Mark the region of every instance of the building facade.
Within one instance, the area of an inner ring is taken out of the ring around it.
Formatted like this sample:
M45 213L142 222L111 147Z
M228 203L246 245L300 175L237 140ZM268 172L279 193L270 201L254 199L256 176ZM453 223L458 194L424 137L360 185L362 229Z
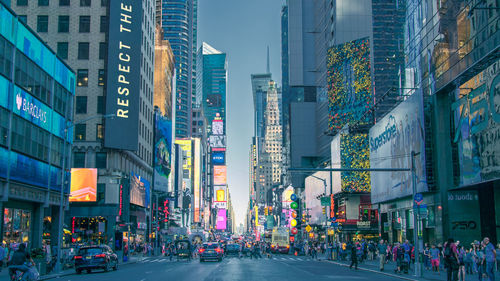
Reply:
M75 73L25 22L25 18L17 15L4 4L0 2L0 62L0 123L1 129L0 156L2 160L0 165L1 209L2 222L1 226L2 241L13 246L25 242L29 248L40 248L43 242L49 245L58 245L59 232L59 209L68 207L69 184L62 187L62 178L68 181L69 173L63 175L62 168L69 168L70 150L72 142L73 103L75 96ZM62 241L66 246L69 238Z

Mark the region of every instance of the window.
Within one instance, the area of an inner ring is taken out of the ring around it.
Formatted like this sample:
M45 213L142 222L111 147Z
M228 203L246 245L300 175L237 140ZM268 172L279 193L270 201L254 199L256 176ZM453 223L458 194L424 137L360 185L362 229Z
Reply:
M91 5L91 0L80 0L80 6L83 7L90 7Z
M76 109L75 107L76 114L86 114L87 112L87 96L76 96Z
M74 152L73 157L73 167L78 168L84 168L85 166L85 153L83 152Z
M104 86L105 76L105 70L103 69L99 69L98 74L98 86Z
M7 142L9 122L9 111L1 107L0 108L0 145L7 146Z
M37 32L48 32L48 16L44 15L41 15L37 16Z
M66 107L67 103L72 104L72 101L71 97L74 96L61 85L59 83L55 83L54 90L54 102L53 107L56 111L64 116L69 116L73 114L72 110L68 110Z
M105 197L105 192L106 184L100 183L98 183L97 186L97 198L96 198L98 203L104 203Z
M38 6L49 6L49 0L38 0Z
M101 16L100 21L100 32L103 33L107 31L108 29L108 23L107 16Z
M0 73L4 74L5 76L10 77L11 73L13 49L13 46L6 40L2 38L0 40Z
M17 116L13 116L12 123L12 149L13 149L31 156L44 161L48 161L49 141L50 134L46 131L41 128L34 125L22 118Z
M28 6L28 0L17 0L17 6Z
M87 42L79 42L78 45L78 59L81 60L88 60L89 58L89 43Z
M52 78L48 75L38 66L29 59L21 52L17 50L16 53L15 71L14 76L14 82L21 87L26 91L30 93L47 104L50 104L52 91Z
M27 15L18 15L20 21L21 21L25 23L27 23Z
M59 16L58 21L58 32L61 33L65 33L69 32L69 16L65 15L61 15L63 16Z
M107 166L107 156L106 152L96 152L95 165L96 168L106 168Z
M104 42L100 42L99 45L99 59L105 59L106 53L107 44Z
M80 69L78 70L77 71L77 86L82 87L87 87L88 85L88 69Z
M90 16L80 16L79 21L79 32L82 33L89 33L90 31L90 20L91 22Z
M104 7L108 6L108 0L101 0L101 6Z
M98 140L102 140L104 137L104 130L103 130L104 128L102 124L97 124L96 127L96 139Z
M57 54L60 58L64 59L68 59L68 42L58 42L57 45Z
M75 134L75 140L86 140L86 124L76 124L74 128Z
M70 6L70 0L59 0L59 6Z
M105 112L105 101L104 96L98 96L97 99L97 113L100 114L104 114Z

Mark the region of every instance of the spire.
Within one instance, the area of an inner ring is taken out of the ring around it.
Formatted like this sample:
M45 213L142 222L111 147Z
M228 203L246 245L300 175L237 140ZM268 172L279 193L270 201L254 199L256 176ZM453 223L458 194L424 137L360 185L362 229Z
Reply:
M270 73L270 59L269 50L269 46L267 46L267 73Z

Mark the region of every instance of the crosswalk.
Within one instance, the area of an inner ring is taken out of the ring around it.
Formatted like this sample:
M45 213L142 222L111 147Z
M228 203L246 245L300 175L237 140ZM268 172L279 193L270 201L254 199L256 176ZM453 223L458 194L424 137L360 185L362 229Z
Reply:
M312 261L312 259L308 257L283 256L273 256L270 260L290 262L297 262ZM178 262L177 258L174 257L171 261L169 257L163 257L159 258L146 258L138 260L137 263L163 263ZM253 259L245 258L239 259L236 257L232 257L231 258L227 258L223 259L226 260L232 263L242 260L251 260ZM270 259L266 257L262 258L255 260L258 261L266 261ZM183 259L179 261L181 262L185 262L188 260ZM192 259L193 261L197 261L199 259Z

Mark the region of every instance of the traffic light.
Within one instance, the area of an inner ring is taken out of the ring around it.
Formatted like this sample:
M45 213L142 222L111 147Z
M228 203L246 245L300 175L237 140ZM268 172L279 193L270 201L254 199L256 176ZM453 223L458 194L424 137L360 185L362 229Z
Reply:
M322 207L322 212L325 216L326 212L326 207Z
M292 218L291 222L291 226L298 231L297 229L301 229L301 225L300 220L302 218L301 214L300 201L298 196L294 193L290 196L291 201L294 201L289 205L292 210L291 216ZM304 219L302 219L302 222L304 222Z
M268 209L269 208L265 207L264 212L267 217L268 215Z

